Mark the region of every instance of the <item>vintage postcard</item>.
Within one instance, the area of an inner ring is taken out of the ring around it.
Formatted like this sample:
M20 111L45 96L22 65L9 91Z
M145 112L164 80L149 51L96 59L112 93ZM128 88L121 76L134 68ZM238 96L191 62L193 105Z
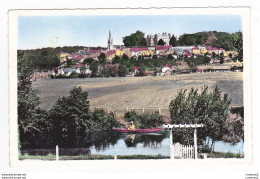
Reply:
M10 103L10 166L38 166L45 167L61 165L72 166L105 166L109 164L119 166L128 166L136 163L148 166L158 165L215 164L248 164L252 162L251 100L250 49L250 8L177 8L123 9L41 10L9 10L9 63Z

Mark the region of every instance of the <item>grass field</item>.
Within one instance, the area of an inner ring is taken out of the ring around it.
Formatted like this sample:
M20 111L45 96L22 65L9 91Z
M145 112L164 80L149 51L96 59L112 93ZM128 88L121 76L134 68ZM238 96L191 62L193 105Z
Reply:
M90 104L91 109L96 108L107 107L112 110L118 108L138 108L159 106L167 109L170 103L174 98L179 90L184 89L197 88L201 89L206 84L211 90L216 84L223 92L228 93L232 105L243 105L243 72L220 72L218 73L205 73L201 74L197 73L176 75L167 77L131 77L99 78L71 79L54 79L38 80L33 83L33 87L39 90L40 106L45 109L50 109L53 105L60 97L69 95L70 90L75 86L81 86L84 90L88 91Z

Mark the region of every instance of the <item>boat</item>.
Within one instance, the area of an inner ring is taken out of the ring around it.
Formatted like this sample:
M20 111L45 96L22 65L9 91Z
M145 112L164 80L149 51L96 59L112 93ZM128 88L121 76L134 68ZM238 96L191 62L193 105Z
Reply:
M149 133L158 132L163 129L161 128L157 128L143 129L127 129L117 128L112 129L117 132L128 133Z

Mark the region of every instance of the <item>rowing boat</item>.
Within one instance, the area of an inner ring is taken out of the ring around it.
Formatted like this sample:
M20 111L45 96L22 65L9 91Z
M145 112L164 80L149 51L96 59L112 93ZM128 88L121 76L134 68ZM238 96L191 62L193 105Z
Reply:
M163 129L161 128L157 128L143 129L128 129L114 128L113 130L117 132L128 133L148 133L157 132Z

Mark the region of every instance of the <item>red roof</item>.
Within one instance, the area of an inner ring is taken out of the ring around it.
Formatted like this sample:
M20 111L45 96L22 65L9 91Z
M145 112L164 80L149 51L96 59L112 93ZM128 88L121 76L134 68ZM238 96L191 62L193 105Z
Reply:
M202 72L204 70L200 69L197 69L198 72Z
M96 50L89 50L90 53L101 53L103 51L100 49Z
M139 68L135 66L134 65L134 70L138 70Z
M130 49L131 53L133 51L135 52L140 51L144 51L149 49L146 47L133 47L131 48Z
M84 66L83 64L76 64L74 67L74 68L78 68Z
M77 53L72 53L72 55L76 56L80 55Z
M172 47L170 45L166 45L166 46L161 45L159 46L155 46L155 50L161 50L170 49Z
M81 56L74 56L70 58L72 59L70 60L80 60L84 58Z
M109 50L106 52L106 56L111 56L109 55L115 54L115 50Z
M199 50L199 48L198 47L194 47L191 49L195 50Z
M207 50L217 50L219 49L214 47L208 46L210 47L206 47Z
M219 48L219 50L225 50L223 48Z
M163 65L166 67L168 67L172 68L172 66L168 64Z

